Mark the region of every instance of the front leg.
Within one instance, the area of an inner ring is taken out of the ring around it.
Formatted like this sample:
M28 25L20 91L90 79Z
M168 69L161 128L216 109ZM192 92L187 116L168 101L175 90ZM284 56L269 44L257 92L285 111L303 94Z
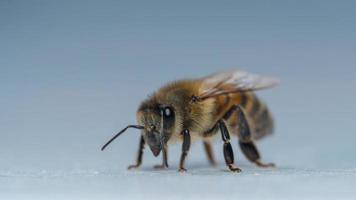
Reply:
M184 165L185 159L187 155L190 148L191 140L189 130L185 129L182 133L183 137L182 152L180 160L179 169L180 172L184 172L187 171L184 167Z
M168 148L166 144L165 147L165 151L162 151L162 164L156 165L155 164L154 169L163 169L168 168L168 159L167 152Z
M139 147L136 161L136 164L132 165L131 164L128 168L129 170L131 169L138 168L142 163L143 152L145 143L143 136L142 135L139 143Z
M223 149L225 161L230 170L234 172L241 172L241 169L237 168L239 167L234 166L234 156L232 147L230 143L230 136L227 128L225 124L221 119L218 123L224 144Z

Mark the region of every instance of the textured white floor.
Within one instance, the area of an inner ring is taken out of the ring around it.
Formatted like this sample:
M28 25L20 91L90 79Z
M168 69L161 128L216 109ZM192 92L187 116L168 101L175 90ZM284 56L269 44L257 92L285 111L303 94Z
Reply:
M187 174L178 174L176 170L160 171L143 170L139 171L97 171L93 170L69 172L58 171L54 172L46 171L40 171L24 173L2 173L0 179L1 191L1 199L112 199L168 199L196 199L200 198L209 199L215 199L219 198L230 199L246 198L253 199L354 199L356 192L355 188L356 170L321 170L286 168L281 168L273 170L263 170L245 166L243 173L239 174L232 174L221 168L213 169L207 168L191 169Z
M259 169L248 162L239 152L235 140L233 143L238 165L244 171L240 173L231 173L225 169L222 159L220 142L215 143L215 153L219 161L219 166L214 168L209 166L206 160L201 145L195 144L187 161L188 172L184 174L178 173L177 168L180 145L173 146L170 150L170 170L152 170L152 165L159 162L161 158L154 158L148 150L145 151L144 163L141 169L130 171L125 169L134 159L136 145L129 145L126 150L122 146L136 137L123 137L122 141L117 141L107 152L101 152L96 148L86 152L82 152L67 158L68 164L60 155L68 156L72 150L66 150L53 157L47 157L45 162L40 161L42 156L24 159L22 166L4 165L0 172L0 199L168 199L216 199L220 198L229 199L354 199L356 195L356 169L351 159L341 156L346 152L328 148L328 144L325 149L320 147L317 151L313 148L301 148L298 152L290 150L297 149L294 145L298 146L298 142L291 146L279 144L283 140L271 138L259 144L261 151L266 161L275 161L279 166L275 169ZM354 148L352 144L345 143L344 149ZM86 157L92 153L92 158Z

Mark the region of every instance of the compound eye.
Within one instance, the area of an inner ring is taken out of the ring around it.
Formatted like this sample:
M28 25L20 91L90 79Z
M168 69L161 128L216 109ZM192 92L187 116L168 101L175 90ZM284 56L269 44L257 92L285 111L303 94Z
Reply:
M150 125L150 129L153 130L155 130L156 127L154 125Z
M163 111L164 116L166 117L170 117L171 116L173 111L172 110L170 107L165 107Z

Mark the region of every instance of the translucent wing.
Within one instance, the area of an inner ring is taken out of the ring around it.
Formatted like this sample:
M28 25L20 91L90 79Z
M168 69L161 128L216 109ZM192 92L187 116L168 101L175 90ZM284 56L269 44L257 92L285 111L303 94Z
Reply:
M231 70L233 71L228 71L214 74L206 77L202 79L202 83L200 95L199 94L198 98L203 99L229 93L244 92L258 90L272 87L278 84L279 80L271 77L252 74L244 71L236 70Z

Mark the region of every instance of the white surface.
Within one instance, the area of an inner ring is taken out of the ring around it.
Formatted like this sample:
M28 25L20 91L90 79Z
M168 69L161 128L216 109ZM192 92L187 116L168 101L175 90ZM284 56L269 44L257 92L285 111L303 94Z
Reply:
M351 164L347 159L343 161L342 156L338 157L330 150L330 156L323 156L311 149L301 147L299 152L293 152L285 146L281 147L277 146L279 139L269 139L260 145L261 152L264 156L266 161L275 161L279 167L275 169L261 169L250 164L237 150L235 141L233 143L238 166L242 169L243 173L231 173L225 168L222 159L220 142L215 143L215 153L219 161L219 166L214 168L209 166L206 160L201 145L195 144L187 161L188 172L183 174L176 172L180 146L176 145L171 148L170 161L170 170L153 170L151 166L160 162L160 158L154 158L147 148L142 169L127 171L125 167L133 162L136 150L136 145L132 145L126 152L120 146L132 139L123 137L121 141L117 141L105 152L101 152L97 149L90 150L97 162L93 159L90 164L93 168L86 168L87 164L77 161L72 160L69 164L56 162L59 158L46 158L53 161L51 165L47 163L47 169L40 170L41 165L25 168L16 166L17 170L9 169L0 171L0 199L7 199L152 199L197 199L201 198L208 199L216 199L220 198L229 199L353 199L356 195L356 168L346 167ZM334 163L334 158L341 161ZM84 152L79 156L85 156Z
M352 199L356 194L355 188L356 170L316 170L285 168L273 170L266 170L244 167L243 173L237 174L232 174L221 168L215 169L206 168L190 169L188 173L184 174L177 173L176 170L160 171L104 171L51 172L47 171L15 174L7 173L2 174L0 179L1 189L1 199L123 199L183 199L196 199L200 198L209 199L216 199L220 198L229 199L245 198L251 199Z

